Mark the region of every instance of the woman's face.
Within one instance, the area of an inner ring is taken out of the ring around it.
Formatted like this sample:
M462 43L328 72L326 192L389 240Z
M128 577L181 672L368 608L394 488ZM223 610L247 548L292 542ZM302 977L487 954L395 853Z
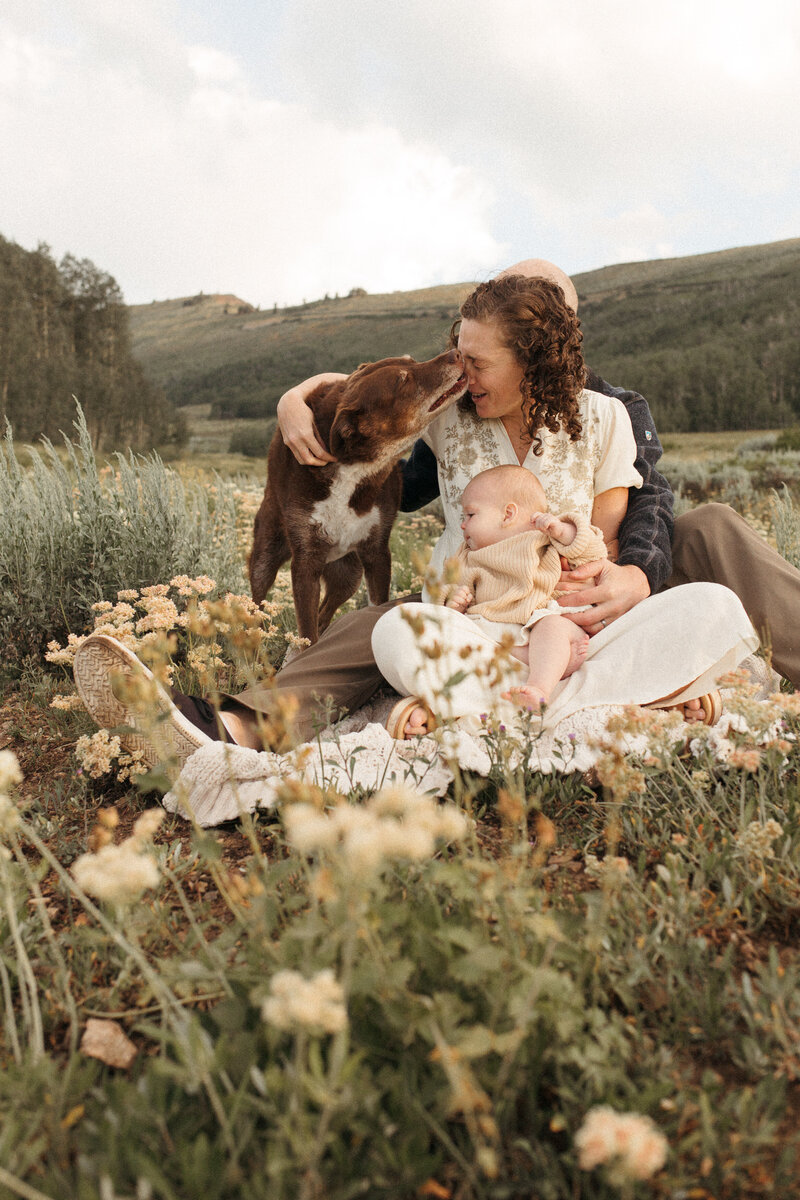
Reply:
M469 391L477 412L481 418L500 418L519 413L522 405L520 386L524 377L523 367L512 350L503 344L499 328L495 322L462 319L459 332L458 349L464 365Z

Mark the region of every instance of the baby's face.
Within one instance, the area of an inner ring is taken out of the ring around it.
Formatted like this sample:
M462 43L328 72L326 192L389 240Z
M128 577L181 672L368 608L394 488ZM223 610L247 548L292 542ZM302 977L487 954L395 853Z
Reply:
M505 507L491 496L487 489L469 486L465 490L461 500L462 514L461 527L465 542L469 549L476 550L492 544L504 537L503 519Z

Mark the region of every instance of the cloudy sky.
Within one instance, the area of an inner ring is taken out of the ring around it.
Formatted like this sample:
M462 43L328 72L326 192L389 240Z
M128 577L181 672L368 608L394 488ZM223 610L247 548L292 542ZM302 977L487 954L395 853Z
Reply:
M130 304L212 291L232 292L262 307L362 287L378 292L481 278L522 257L547 256L573 273L621 261L696 253L800 236L800 6L793 0L370 0L60 0L0 0L0 233L28 249L46 241L58 258L67 250L113 273Z

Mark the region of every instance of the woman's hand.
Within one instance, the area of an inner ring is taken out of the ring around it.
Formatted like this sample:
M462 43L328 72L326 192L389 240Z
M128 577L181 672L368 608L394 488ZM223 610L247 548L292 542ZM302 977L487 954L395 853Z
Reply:
M646 575L634 564L620 565L604 559L562 572L558 600L561 605L593 605L592 609L577 613L563 614L592 635L599 632L615 619L632 608L651 593Z
M292 388L282 395L277 406L277 417L282 439L299 463L305 465L320 466L337 461L323 445L315 425L312 411L306 402L308 397L319 384L338 382L348 377L340 373L322 373L306 380Z

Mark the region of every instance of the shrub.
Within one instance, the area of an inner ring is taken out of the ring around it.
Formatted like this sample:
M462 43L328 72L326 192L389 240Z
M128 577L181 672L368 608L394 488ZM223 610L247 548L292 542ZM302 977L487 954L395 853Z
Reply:
M66 462L46 438L41 450L29 449L30 465L25 470L15 452L10 425L0 455L0 631L6 667L18 665L27 655L40 652L48 640L85 627L93 603L123 588L146 586L181 572L208 573L221 585L238 590L242 583L242 568L235 537L236 515L232 488L218 479L213 487L185 483L154 454L144 457L119 454L99 470L83 414L78 406L75 442L65 439Z
M800 428L795 426L783 430L778 434L774 444L776 450L800 451Z
M277 425L277 419L273 418L268 420L243 424L232 433L229 445L229 452L255 458L264 458Z
M793 565L800 568L800 516L795 508L787 487L784 483L782 492L773 491L772 508L774 528L778 552Z

